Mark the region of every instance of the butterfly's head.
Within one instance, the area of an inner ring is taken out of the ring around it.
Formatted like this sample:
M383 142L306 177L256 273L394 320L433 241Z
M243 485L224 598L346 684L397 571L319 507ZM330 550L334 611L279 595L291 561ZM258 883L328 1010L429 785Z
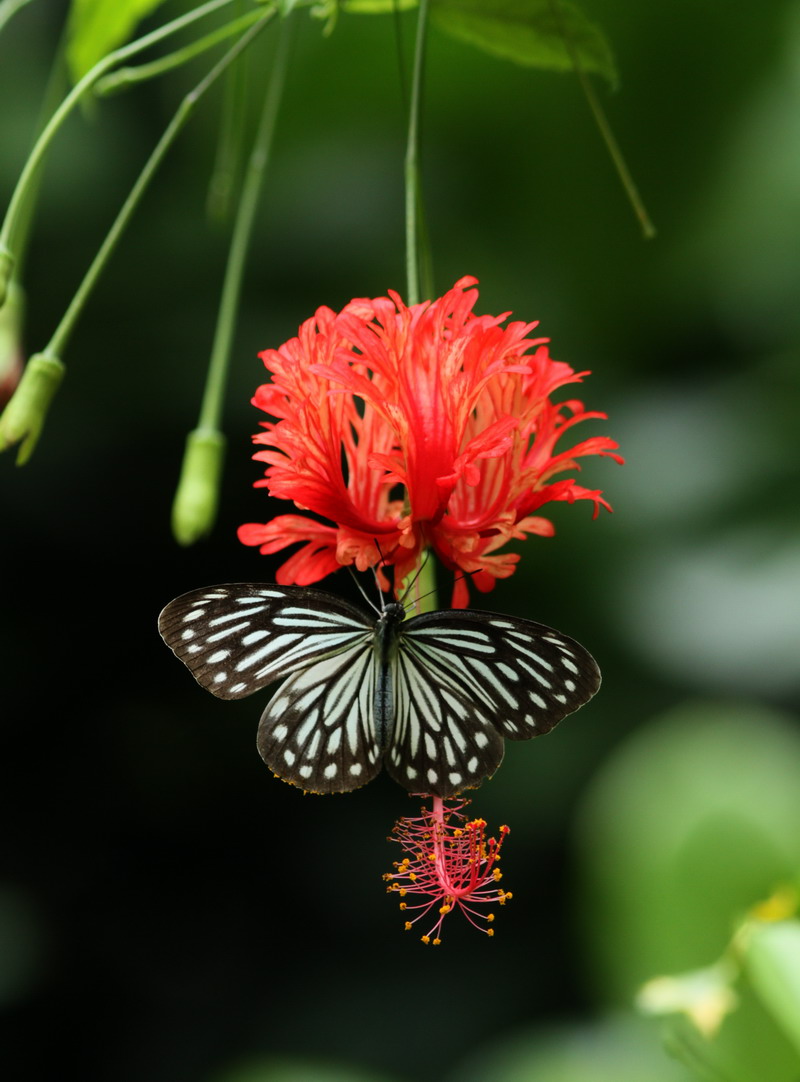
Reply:
M381 615L381 621L385 624L399 624L405 617L406 611L404 605L398 601L393 601L385 603Z

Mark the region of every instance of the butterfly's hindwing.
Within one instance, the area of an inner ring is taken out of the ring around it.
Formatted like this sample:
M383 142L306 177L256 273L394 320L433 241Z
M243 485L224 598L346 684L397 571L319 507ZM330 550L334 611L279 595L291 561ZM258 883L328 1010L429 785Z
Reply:
M159 618L159 631L172 650L187 666L201 685L218 697L228 699L243 698L281 678L304 669L323 657L336 655L361 642L372 641L375 622L352 605L328 593L307 588L244 584L228 584L189 592L166 605Z
M382 767L382 754L376 738L373 707L376 671L371 643L315 663L284 682L263 712L258 733L258 752L273 772L284 780L315 793L343 792L357 788L374 778Z
M431 667L427 658L413 650L401 646L393 670L395 712L393 738L386 759L386 770L399 784L413 792L433 793L445 797L466 788L473 787L496 770L503 758L504 742L492 721L491 712L485 705L466 694L463 684L435 666Z

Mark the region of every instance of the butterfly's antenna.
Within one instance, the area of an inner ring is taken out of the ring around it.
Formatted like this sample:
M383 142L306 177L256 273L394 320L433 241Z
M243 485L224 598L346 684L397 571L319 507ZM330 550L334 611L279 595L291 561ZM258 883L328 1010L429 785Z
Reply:
M384 597L384 591L377 571L374 566L371 569L374 575L376 584L381 601L381 609L383 610L385 606ZM387 558L384 554L380 544L377 538L373 538L374 543L379 556L379 566L388 567L389 565Z
M361 583L350 565L348 565L348 569L360 593L369 606L376 612L380 613L383 610L377 607L369 597L361 584Z
M462 571L460 575L457 575L454 579L454 583L477 574L479 569L475 569L474 571ZM416 605L436 591L432 590L418 598L414 599L413 604ZM418 576L420 572L418 572L411 584L411 586ZM409 593L407 589L406 594Z

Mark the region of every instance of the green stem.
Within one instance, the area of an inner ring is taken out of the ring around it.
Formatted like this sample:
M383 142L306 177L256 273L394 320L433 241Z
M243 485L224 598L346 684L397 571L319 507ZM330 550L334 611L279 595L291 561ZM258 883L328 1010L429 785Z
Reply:
M214 164L209 181L206 202L206 213L210 220L219 224L228 222L232 216L232 207L237 196L240 176L243 166L243 151L247 114L247 103L250 79L247 65L243 62L230 71L225 81L220 112L219 133Z
M428 10L428 0L420 0L418 17L409 114L409 120L405 167L406 264L407 280L407 304L412 305L420 302L420 256L419 252L421 231L419 221L422 204L419 162L419 133Z
M68 82L65 56L67 33L65 26L55 53L55 57L48 78L39 112L34 135L38 136L61 100ZM14 263L14 278L18 281L22 281L29 236L35 212L43 170L39 170L26 189L20 210L15 236Z
M251 27L217 63L191 92L186 95L136 181L50 341L43 352L57 356L63 356L64 348L89 295L126 227L150 181L177 135L188 119L200 99L227 68L265 27L274 15L274 9L262 15L260 22Z
M11 17L28 4L32 0L3 0L0 3L0 33L11 18Z
M593 86L583 66L571 35L561 15L557 0L551 0L551 7L583 92L630 203L639 222L645 239L653 239L656 235L656 230L645 207L608 120L596 94Z
M6 257L9 262L13 261L21 212L24 205L26 189L33 180L56 133L77 103L99 78L114 66L213 12L229 4L233 0L209 0L205 4L138 39L106 55L75 85L45 126L25 164L11 199L0 234L0 257ZM4 298L4 291L0 288L0 305Z
M422 556L423 562L413 588L416 605L415 614L420 614L435 611L438 607L436 580L436 561L432 554L428 552Z
M263 11L256 9L228 23L202 38L195 41L176 51L149 63L131 67L125 67L99 79L94 89L96 96L106 96L127 89L149 79L157 77L183 65L226 39L243 31L263 17Z
M217 322L198 425L201 430L215 430L219 428L233 336L235 330L243 273L263 179L269 160L279 106L285 83L290 39L290 24L288 20L282 24L280 38L257 131L244 176L239 204L233 230L221 296Z

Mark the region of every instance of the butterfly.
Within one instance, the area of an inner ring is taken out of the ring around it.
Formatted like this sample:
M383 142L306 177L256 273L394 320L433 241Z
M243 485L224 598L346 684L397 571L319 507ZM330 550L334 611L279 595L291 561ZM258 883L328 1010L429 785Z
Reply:
M435 611L407 618L401 601L386 602L376 617L334 595L313 588L260 584L227 584L192 590L169 603L158 617L162 638L203 687L222 699L241 699L279 680L283 682L262 713L257 739L260 755L276 776L309 792L326 793L354 790L374 778L384 765L391 777L409 791L448 797L492 775L504 756L504 739L521 740L544 734L594 696L602 680L595 660L579 643L551 628L526 619L468 609Z

